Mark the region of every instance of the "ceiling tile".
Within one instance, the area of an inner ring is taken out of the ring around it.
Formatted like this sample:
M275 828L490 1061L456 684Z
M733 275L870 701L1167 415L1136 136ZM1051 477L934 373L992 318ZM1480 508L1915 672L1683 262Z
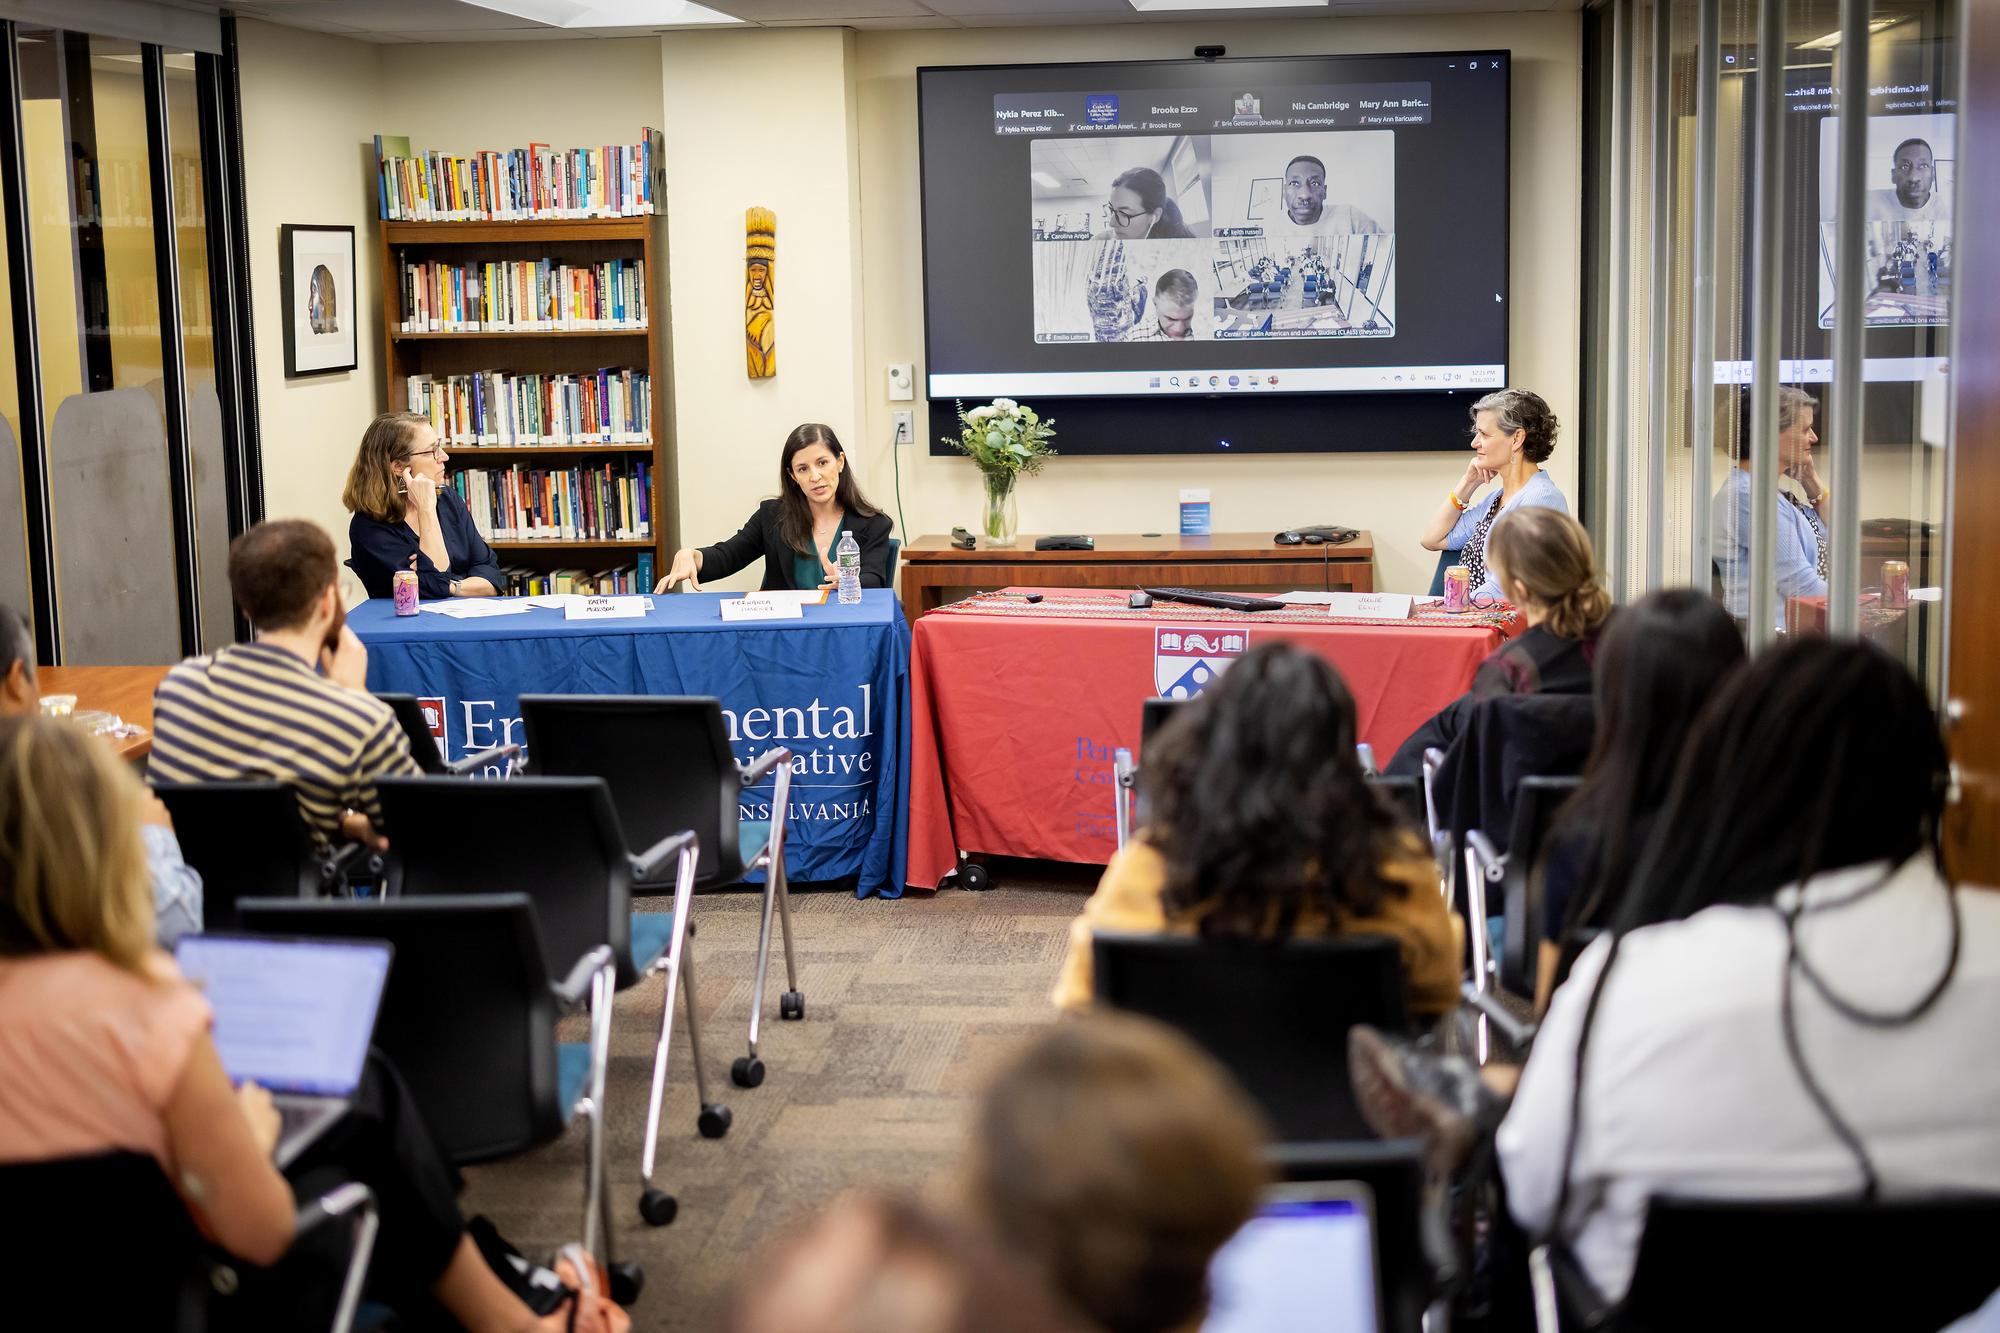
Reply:
M919 0L719 0L708 7L751 22L813 22L834 26L858 18L912 18L929 17L933 11Z

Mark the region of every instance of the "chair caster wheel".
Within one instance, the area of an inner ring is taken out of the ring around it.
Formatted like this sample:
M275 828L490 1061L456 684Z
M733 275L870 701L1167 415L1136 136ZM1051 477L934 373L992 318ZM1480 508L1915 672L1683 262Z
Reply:
M748 1089L760 1086L765 1079L765 1067L761 1059L754 1056L738 1057L731 1065L731 1079L739 1087Z
M719 1104L710 1104L702 1107L698 1119L698 1128L702 1138L717 1139L726 1135L732 1123L732 1114L727 1106Z
M642 1194L639 1204L639 1210L643 1220L653 1227L661 1227L671 1224L677 1216L678 1204L674 1196L656 1188L648 1188Z
M643 1266L637 1262L627 1261L612 1264L609 1273L611 1298L620 1306L629 1307L637 1302L644 1288L645 1276Z
M780 1013L781 1020L792 1021L802 1020L805 1015L805 1004L802 991L786 991L781 994Z
M979 892L988 890L992 885L987 869L981 864L974 862L968 862L960 867L959 874L961 885L966 891Z

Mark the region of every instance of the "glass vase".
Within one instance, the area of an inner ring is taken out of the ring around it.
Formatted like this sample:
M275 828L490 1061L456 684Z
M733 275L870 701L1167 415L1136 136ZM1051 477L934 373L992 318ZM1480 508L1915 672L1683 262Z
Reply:
M982 534L986 545L993 547L1010 547L1014 545L1018 528L1018 516L1015 496L1016 474L1003 471L984 472L984 498Z

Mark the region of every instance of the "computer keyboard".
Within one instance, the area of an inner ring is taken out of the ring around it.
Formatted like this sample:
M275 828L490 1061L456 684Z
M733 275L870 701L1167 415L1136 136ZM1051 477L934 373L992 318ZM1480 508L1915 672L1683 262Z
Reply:
M1168 601L1247 612L1258 612L1284 609L1285 603L1271 599L1226 592L1173 587L1152 587L1142 589L1156 601Z

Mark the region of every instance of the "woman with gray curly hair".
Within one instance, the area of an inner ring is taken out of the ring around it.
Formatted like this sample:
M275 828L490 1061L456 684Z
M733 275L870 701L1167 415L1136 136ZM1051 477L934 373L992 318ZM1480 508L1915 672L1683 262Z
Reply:
M1778 390L1778 460L1781 477L1753 489L1749 455L1751 434L1749 392L1743 393L1741 425L1736 434L1736 465L1711 501L1711 552L1722 598L1731 614L1740 620L1748 617L1750 516L1755 493L1776 496L1775 576L1777 591L1775 618L1778 629L1784 629L1786 599L1827 594L1831 532L1827 520L1831 494L1818 475L1814 455L1817 400L1795 385L1779 385ZM1790 478L1802 494L1796 494L1781 484Z
M1497 599L1504 594L1485 561L1487 537L1499 515L1524 506L1541 506L1569 513L1565 499L1541 465L1551 455L1559 422L1544 399L1530 391L1508 388L1483 396L1472 405L1470 443L1474 455L1461 478L1450 488L1420 537L1421 546L1432 551L1459 550L1459 562L1468 568L1473 596ZM1475 504L1471 498L1482 487L1495 480L1501 486L1486 499Z

